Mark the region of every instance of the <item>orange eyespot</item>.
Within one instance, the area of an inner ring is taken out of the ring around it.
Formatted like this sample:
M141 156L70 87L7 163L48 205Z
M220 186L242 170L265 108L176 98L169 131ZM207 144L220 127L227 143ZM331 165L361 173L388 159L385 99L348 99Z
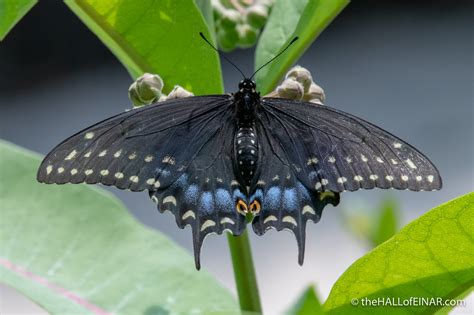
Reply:
M253 214L257 214L259 213L261 209L261 205L259 201L258 200L254 200L250 205L250 210Z
M240 198L237 202L236 206L236 210L240 213L244 215L246 215L248 212L248 208L246 203L241 199Z

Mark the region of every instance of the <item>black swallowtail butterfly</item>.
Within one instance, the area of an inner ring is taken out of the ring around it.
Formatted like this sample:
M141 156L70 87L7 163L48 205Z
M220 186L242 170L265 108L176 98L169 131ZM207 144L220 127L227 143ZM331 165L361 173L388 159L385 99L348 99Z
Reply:
M270 228L291 230L295 234L299 250L299 263L303 264L305 241L305 228L307 220L318 221L326 204L338 205L340 192L362 189L382 188L406 189L416 191L440 189L442 185L440 176L435 166L422 154L412 146L369 122L327 106L286 99L261 97L252 79L244 79L239 84L239 91L233 94L200 96L171 100L122 113L98 123L77 133L60 144L47 155L38 170L37 180L44 183L100 183L134 191L147 190L160 211L170 210L175 216L177 224L181 229L189 224L192 228L196 268L200 268L199 256L203 239L210 233L220 234L225 230L240 236L246 225L246 214L254 215L252 227L259 236Z

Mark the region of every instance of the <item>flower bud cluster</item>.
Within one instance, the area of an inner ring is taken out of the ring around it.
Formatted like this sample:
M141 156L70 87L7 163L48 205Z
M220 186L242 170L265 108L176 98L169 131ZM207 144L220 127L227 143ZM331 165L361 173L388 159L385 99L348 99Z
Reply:
M160 76L156 74L145 73L136 80L136 81L132 83L128 90L129 96L134 108L146 105L171 99L187 97L195 95L178 85L175 85L172 91L166 96L162 91L164 85L163 81Z
M324 90L314 82L310 72L305 68L297 65L288 71L283 82L276 88L276 95L272 92L272 96L276 96L284 98L299 100L310 102L323 105L325 98Z
M217 39L219 47L225 51L231 51L237 47L246 48L253 46L256 42L259 34L266 22L274 0L210 0L213 8L216 25Z

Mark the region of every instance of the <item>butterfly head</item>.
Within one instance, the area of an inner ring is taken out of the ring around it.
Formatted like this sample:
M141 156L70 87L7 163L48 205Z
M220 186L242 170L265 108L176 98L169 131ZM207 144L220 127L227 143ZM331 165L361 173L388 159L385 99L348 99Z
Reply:
M246 78L239 82L239 91L242 92L255 92L256 85L255 82L250 79Z

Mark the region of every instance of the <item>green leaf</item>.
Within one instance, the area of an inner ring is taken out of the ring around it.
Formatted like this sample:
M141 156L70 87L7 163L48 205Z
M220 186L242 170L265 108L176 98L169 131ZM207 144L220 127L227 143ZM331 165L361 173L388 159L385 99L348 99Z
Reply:
M337 281L324 305L324 309L331 314L365 314L369 313L406 314L433 313L442 307L429 306L379 307L362 306L362 299L393 298L402 300L412 298L441 298L446 299L455 298L474 285L474 193L470 193L435 208L406 226L392 238L355 262ZM359 306L351 306L351 299L358 299Z
M257 45L256 52L255 67L257 68L267 62L285 47L296 35L300 39L294 43L291 48L276 60L261 70L256 76L257 85L262 94L266 94L272 90L291 65L297 60L316 38L342 10L349 2L349 0L296 0L292 1L282 0L277 0L272 10L267 23Z
M8 33L19 21L22 17L26 15L29 11L37 2L37 0L8 0L6 1L0 1L0 42L4 39Z
M199 37L199 32L203 32L208 37L212 39L205 20L194 1L173 1L151 0L133 1L111 0L65 0L66 3L75 13L99 38L116 56L128 70L132 77L136 78L146 72L159 74L165 82L164 92L169 92L174 86L178 84L198 95L204 94L219 93L223 92L222 79L218 55Z
M47 185L36 183L35 176L41 157L26 150L5 142L0 142L1 172L0 192L1 208L0 234L0 280L21 292L54 314L194 314L220 314L224 312L239 314L238 306L229 293L217 283L207 272L195 271L192 257L163 235L138 223L115 197L101 189L84 185Z
M369 236L369 240L374 247L380 245L391 237L395 234L398 228L398 216L399 210L398 205L394 199L388 199L383 201L381 205L377 210L376 217L372 226L372 230Z
M292 308L285 313L288 315L314 315L325 314L320 301L313 286L309 286L298 299L295 304L291 307Z
M215 24L213 12L213 8L210 0L194 0L197 6L200 10L208 26L208 29L211 35L214 42L215 42L215 35L216 37L215 28Z

